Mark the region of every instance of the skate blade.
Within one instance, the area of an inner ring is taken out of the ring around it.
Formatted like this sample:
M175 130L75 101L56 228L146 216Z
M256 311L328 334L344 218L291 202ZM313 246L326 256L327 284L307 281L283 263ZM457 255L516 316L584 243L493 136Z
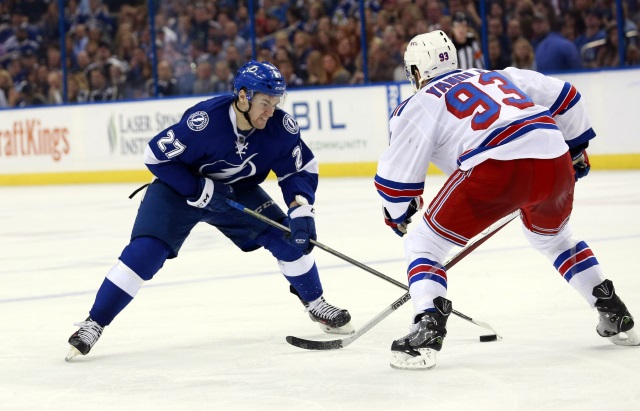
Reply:
M352 324L350 322L340 327L331 327L321 323L319 323L320 329L326 333L333 334L351 334L355 333L355 330Z
M636 346L640 345L640 337L636 331L635 327L625 332L622 332L616 335L609 337L605 337L614 344L618 345L627 346Z
M434 368L436 365L436 357L437 351L429 348L417 349L421 356L414 356L401 352L392 351L392 357L390 362L390 366L395 369L406 370L428 370Z
M65 361L69 362L71 360L77 356L82 354L81 353L77 348L76 348L72 346L71 347L69 351L69 352L65 358Z

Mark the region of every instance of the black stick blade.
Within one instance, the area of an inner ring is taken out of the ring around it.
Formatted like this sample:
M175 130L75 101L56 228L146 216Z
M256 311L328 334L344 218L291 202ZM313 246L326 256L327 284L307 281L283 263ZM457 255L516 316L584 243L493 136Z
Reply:
M344 347L342 340L320 341L316 341L308 340L292 336L287 336L286 339L287 342L292 345L303 349L312 350L329 350L340 349Z

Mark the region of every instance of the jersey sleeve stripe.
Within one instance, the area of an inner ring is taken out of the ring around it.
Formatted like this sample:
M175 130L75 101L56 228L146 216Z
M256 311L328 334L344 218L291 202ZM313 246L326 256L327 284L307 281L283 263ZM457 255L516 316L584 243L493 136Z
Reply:
M388 180L376 175L374 181L377 190L380 196L386 200L393 203L407 202L423 193L424 189L424 183L401 183Z
M579 136L573 139L569 140L566 141L570 148L573 148L590 140L594 138L595 138L596 134L594 130L590 128L584 132Z
M574 86L567 82L566 81L560 94L549 110L552 116L563 114L572 107L580 100L581 96Z
M401 114L411 97L409 97L409 98L399 104L393 112L391 117L398 116Z

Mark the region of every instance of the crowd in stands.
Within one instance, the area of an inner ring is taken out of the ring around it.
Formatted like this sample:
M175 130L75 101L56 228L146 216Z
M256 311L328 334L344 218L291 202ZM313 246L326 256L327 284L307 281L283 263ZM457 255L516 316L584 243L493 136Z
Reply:
M547 72L640 65L638 46L639 0L623 0L624 44L620 44L616 19L616 3L612 0L487 0L487 58L483 57L482 26L477 0L365 0L367 65L363 66L359 0L255 0L255 58L275 64L285 77L289 88L398 81L406 81L402 57L408 41L415 35L438 29L445 31L456 45L461 67L500 69L510 66ZM0 108L187 95L202 95L231 92L235 71L253 56L249 11L246 0L155 0L154 32L150 23L148 0L65 0L65 10L59 10L57 0L0 0ZM625 61L621 62L619 47L624 47ZM67 83L65 100L63 83Z

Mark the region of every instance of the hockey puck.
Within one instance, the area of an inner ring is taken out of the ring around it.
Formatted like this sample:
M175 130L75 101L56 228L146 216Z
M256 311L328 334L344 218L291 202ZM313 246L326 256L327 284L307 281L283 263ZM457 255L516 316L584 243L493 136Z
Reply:
M481 343L482 342L487 342L496 341L497 339L497 335L493 334L494 335L483 335L479 337Z

